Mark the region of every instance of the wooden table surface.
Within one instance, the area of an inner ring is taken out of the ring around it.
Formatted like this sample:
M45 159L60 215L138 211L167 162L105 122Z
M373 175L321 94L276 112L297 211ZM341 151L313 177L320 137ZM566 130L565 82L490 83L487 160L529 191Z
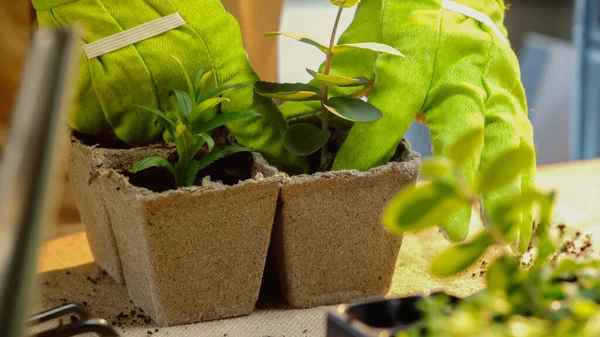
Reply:
M94 265L85 235L80 224L61 227L59 235L45 244L42 249L39 269L40 289L34 307L35 311L54 307L66 302L83 302L95 316L106 318L116 324L122 336L149 336L175 336L180 337L249 336L323 336L325 329L325 312L334 307L325 307L302 310L289 309L279 302L262 301L254 314L244 317L161 329L153 323L145 323L143 318L130 316L133 309L136 316L141 312L129 301L125 286L117 285ZM600 242L600 160L539 167L537 186L545 190L556 190L558 197L555 213L555 223L561 222L594 237L596 243ZM430 277L427 273L427 266L434 256L449 245L437 230L430 230L406 237L399 257L390 296L401 296L437 290L443 290L461 296L466 296L484 288L480 264L458 277L441 280ZM480 226L474 220L473 232ZM116 318L121 313L130 317Z

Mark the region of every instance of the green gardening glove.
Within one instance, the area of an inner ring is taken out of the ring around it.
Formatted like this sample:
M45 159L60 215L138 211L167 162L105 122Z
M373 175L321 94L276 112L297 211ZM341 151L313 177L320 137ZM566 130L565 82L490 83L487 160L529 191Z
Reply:
M480 146L461 168L469 183L473 183L482 167L499 154L507 150L523 147L531 150L529 169L513 184L484 200L484 208L488 211L493 210L495 203L504 196L533 188L535 167L532 127L528 119L525 94L521 81L518 61L506 38L506 31L503 25L505 7L502 0L458 0L453 6L466 7L484 14L492 20L486 24L455 10L446 9L448 2L440 0L362 0L351 25L341 37L339 43L377 42L389 45L405 54L405 58L364 51L351 51L334 57L332 74L353 77L364 76L374 80L368 101L381 110L385 116L377 122L355 124L337 155L333 170L352 169L365 170L388 163L408 128L416 118L429 125L435 155L443 155L446 148L469 131L480 130L483 138ZM468 233L472 208L466 206L442 227L452 240L464 240ZM318 102L289 102L281 108L287 119L318 109ZM532 228L532 213L528 211L522 214L522 224L514 239L523 250L529 244ZM369 88L340 88L330 87L331 96L369 93Z
M188 90L180 65L170 56L177 56L192 77L203 68L214 73L208 84L210 89L229 84L245 84L252 85L259 80L250 65L242 45L242 38L238 22L223 7L220 0L33 0L40 24L65 27L76 21L81 22L86 29L82 44L90 43L179 12L185 24L144 40L90 59L83 55L79 85L80 96L75 109L69 116L69 123L72 128L85 134L98 135L112 129L118 138L130 144L146 144L159 138L163 129L155 124L155 116L134 106L134 104L153 106L165 111L176 109L176 98L169 93L172 88ZM255 95L252 87L235 90L225 95L231 101L221 103L221 113L236 111L253 111L261 114L263 118L253 118L230 122L227 126L239 143L262 152L269 161L290 172L302 171L305 167L304 161L289 153L283 146L283 136L288 126L276 106L268 99Z

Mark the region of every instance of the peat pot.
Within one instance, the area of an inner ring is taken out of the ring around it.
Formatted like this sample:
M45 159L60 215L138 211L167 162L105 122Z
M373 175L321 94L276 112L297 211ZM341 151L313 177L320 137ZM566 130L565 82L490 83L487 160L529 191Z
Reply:
M343 303L353 300L386 294L390 287L402 239L387 232L382 225L382 213L388 202L403 189L413 186L417 180L420 168L420 155L411 150L407 142L403 142L394 161L366 172L350 171L338 171L287 177L281 189L271 243L269 262L269 273L277 274L280 291L291 306L302 308Z
M195 186L179 189L168 189L173 179L165 169L149 169L135 175L127 174L128 170L139 159L137 155L123 155L115 158L105 165L98 178L108 219L112 226L129 294L132 301L161 325L175 325L250 314L254 309L258 296L270 239L281 178L278 172L258 154L240 153L219 160L200 173ZM161 149L152 155L162 155Z

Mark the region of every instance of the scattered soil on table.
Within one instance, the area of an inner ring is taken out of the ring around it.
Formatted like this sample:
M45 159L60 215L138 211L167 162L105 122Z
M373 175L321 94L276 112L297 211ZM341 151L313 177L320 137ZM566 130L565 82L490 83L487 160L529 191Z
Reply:
M133 307L135 308L128 311L122 311L114 317L114 318L111 322L112 325L121 328L128 326L137 325L139 326L153 324L153 320L148 316L143 313L143 309L137 307ZM158 330L154 331L158 333Z
M62 305L70 303L79 303L85 306L86 310L94 317L106 319L113 326L123 332L130 327L143 327L154 334L158 332L154 321L144 313L144 310L136 306L128 298L126 286L118 284L106 273L93 264L87 264L63 270L55 270L39 274L41 298L45 298L42 304L37 304L34 311L44 311ZM68 315L50 323L49 327L54 324L60 324L61 319L64 325L79 319L76 315Z
M550 257L550 263L556 263L560 257L575 258L573 259L580 258L586 255L594 252L593 239L591 234L584 234L580 231L569 227L563 222L553 226L551 230L556 231L557 237L559 242L559 246L556 253ZM530 267L537 253L537 248L531 242L526 252L523 256L521 263L523 267ZM537 235L537 224L534 223L534 235Z
M583 257L588 254L595 253L594 248L593 239L591 234L584 234L580 231L570 228L565 223L560 223L553 227L558 233L560 244L557 251L550 259L551 263L556 263L561 257L574 258L574 259ZM527 268L531 267L532 264L537 253L537 249L531 242L528 248L521 260L522 267ZM484 277L490 265L490 262L484 259L479 263L479 271L471 272L471 278L476 279L474 278ZM537 224L534 224L534 235L537 228Z
M486 277L485 276L490 264L488 260L485 258L480 261L480 262L476 268L477 270L473 270L471 273L471 278L474 279Z
M555 226L559 233L560 242L560 246L557 253L552 258L552 262L556 262L558 258L564 256L574 258L579 258L591 253L594 253L592 234L584 234L580 231L578 231L568 228L564 222Z
M254 170L252 153L246 152L240 152L220 159L198 172L194 185L201 186L204 178L209 176L211 181L218 182L229 186L233 186L240 182L251 178ZM175 180L173 176L166 168L160 167L153 167L133 174L129 172L123 172L121 173L129 177L130 183L136 186L143 187L158 193L169 190L176 189ZM173 163L177 162L177 154L175 153L167 159Z

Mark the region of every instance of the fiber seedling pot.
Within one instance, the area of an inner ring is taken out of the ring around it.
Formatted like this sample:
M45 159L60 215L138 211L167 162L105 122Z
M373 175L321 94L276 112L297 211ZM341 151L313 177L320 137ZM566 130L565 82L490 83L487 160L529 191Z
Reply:
M230 186L204 178L198 186L158 193L132 184L133 176L128 178L124 174L136 161L129 157L116 158L101 175L104 199L114 231L130 298L161 325L176 325L250 314L254 309L258 296L267 254L281 179L276 169L270 166L257 154L242 153L247 159L248 178L240 182L236 181ZM233 155L214 163L214 174L239 170L241 165L235 163L227 167L219 167L218 163ZM161 180L154 171L150 180Z
M110 160L124 156L137 160L141 159L150 154L159 152L164 155L170 153L172 149L149 148L129 149L131 150L104 148L94 145L87 145L72 135L68 167L68 175L74 194L75 201L83 224L95 263L104 270L116 281L121 284L125 282L118 251L112 228L104 202L102 198L101 185L98 179L99 173Z
M420 170L420 155L410 149L408 144L404 143L404 149L398 152L397 161L365 172L351 171L342 171L319 173L311 175L292 176L283 183L274 226L269 262L270 273L277 273L281 293L291 306L302 308L342 303L357 299L386 294L389 290L402 238L388 233L383 227L381 217L386 204L400 191L415 184Z

